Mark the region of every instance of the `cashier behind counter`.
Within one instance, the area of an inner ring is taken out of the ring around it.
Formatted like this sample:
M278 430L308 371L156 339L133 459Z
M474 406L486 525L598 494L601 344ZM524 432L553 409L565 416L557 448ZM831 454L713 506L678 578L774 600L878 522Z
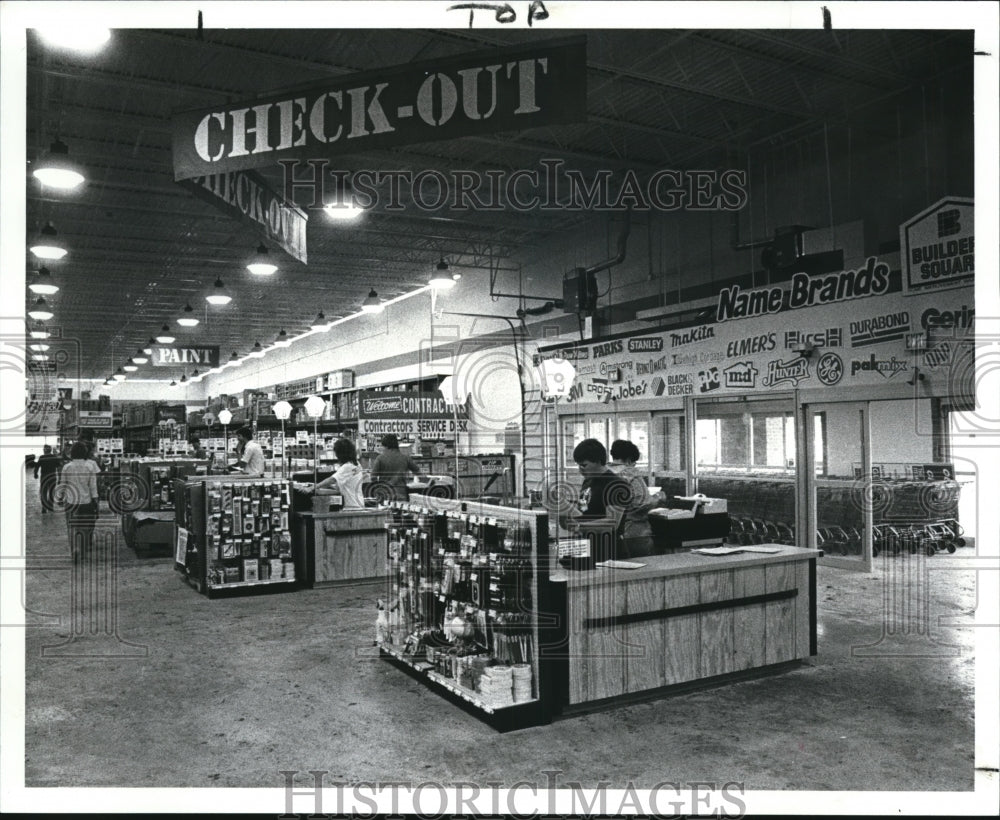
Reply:
M333 488L339 492L343 500L343 510L356 510L365 508L363 493L363 471L358 462L356 447L352 441L340 437L334 443L333 450L339 466L333 475L317 483L306 492L311 494L318 490Z
M603 444L595 439L586 439L575 447L573 457L584 479L574 511L560 517L560 522L563 527L588 540L592 559L596 562L617 558L636 557L629 550L629 543L622 539L622 526L629 509L639 504L646 504L646 498L633 498L635 491L631 482L625 477L616 474L607 468L607 452ZM640 554L649 554L648 549Z
M256 477L263 476L265 471L265 458L261 446L253 440L253 434L250 427L244 426L237 431L236 435L238 440L237 453L239 460L238 464L228 468L228 471Z

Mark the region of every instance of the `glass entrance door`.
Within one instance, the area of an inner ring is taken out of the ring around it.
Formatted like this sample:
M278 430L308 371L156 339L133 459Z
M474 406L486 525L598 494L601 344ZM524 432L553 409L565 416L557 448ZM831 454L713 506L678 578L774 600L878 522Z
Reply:
M884 503L884 487L872 472L870 446L869 408L866 402L837 403L804 405L806 441L806 463L813 465L806 482L806 514L804 518L807 538L800 540L800 545L824 550L823 564L865 571L871 571L873 550L872 531L873 509Z

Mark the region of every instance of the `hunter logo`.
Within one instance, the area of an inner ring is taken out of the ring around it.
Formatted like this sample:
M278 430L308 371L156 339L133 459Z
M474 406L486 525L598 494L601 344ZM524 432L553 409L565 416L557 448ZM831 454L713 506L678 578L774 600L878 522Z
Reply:
M826 386L834 386L841 381L844 371L843 361L838 354L831 352L827 352L822 355L817 364L817 377L822 384Z
M752 362L748 360L743 362L738 362L725 369L723 372L725 376L725 386L728 388L754 388L756 385L756 377L759 371L754 367Z
M672 348L696 342L707 340L715 337L714 328L710 326L702 326L685 331L674 333L670 333L671 345Z
M798 385L800 381L810 377L809 364L808 360L803 358L796 358L790 361L773 360L768 363L768 373L762 378L762 386L771 387L783 382L788 382L794 385Z
M721 387L721 379L718 367L712 367L698 372L699 382L699 392L704 393L716 390Z
M852 360L851 365L851 375L853 376L860 372L876 372L887 379L891 378L901 372L905 372L909 366L907 360L899 360L893 357L887 360L876 360L874 352L865 360Z
M867 346L883 342L903 339L910 330L910 317L908 312L904 311L850 322L851 343L853 347Z
M804 345L811 345L815 347L841 347L843 342L843 333L841 328L831 328L821 331L806 331L794 330L786 331L784 335L784 349L789 349Z
M663 338L659 337L640 337L628 340L628 352L658 352L662 351L664 344Z

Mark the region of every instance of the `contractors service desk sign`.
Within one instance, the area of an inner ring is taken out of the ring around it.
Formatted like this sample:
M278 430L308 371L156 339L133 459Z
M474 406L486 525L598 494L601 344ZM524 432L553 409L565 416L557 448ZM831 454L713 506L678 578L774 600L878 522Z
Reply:
M975 270L974 199L947 196L915 216L900 227L901 259L903 278L903 292L908 295L973 284Z

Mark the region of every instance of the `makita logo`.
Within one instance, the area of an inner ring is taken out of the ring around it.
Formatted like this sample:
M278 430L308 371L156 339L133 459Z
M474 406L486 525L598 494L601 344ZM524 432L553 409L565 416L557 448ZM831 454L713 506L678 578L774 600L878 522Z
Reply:
M670 333L671 347L673 348L696 342L707 340L715 337L714 328L710 326L703 326L677 333Z
M808 360L801 358L786 362L778 360L773 360L768 363L768 373L762 379L763 386L770 387L783 382L787 382L796 385L804 379L809 378L810 374Z
M894 357L887 360L876 360L874 352L865 360L852 360L851 365L851 375L853 376L860 372L876 372L887 379L907 370L909 366L907 360L899 360Z
M383 399L363 399L363 409L365 414L371 414L391 412L402 412L402 397L395 397Z

